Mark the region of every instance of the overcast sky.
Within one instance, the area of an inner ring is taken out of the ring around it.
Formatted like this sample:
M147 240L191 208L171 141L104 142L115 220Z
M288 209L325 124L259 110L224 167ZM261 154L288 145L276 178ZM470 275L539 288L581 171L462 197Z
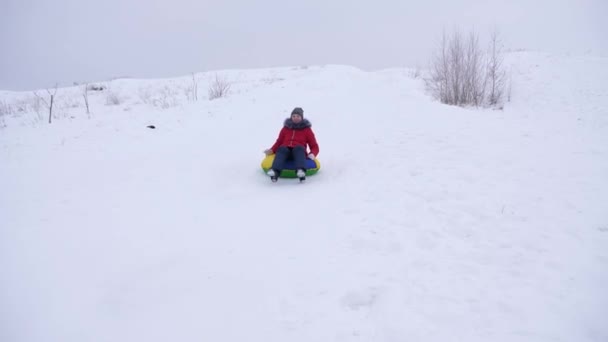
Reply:
M443 29L451 30L456 27L465 31L474 29L483 36L496 26L509 48L608 55L608 0L370 0L366 1L346 0L122 0L0 0L0 90L28 90L85 81L100 81L115 77L156 78L186 75L193 71L302 65L345 64L368 70L395 67L426 65Z

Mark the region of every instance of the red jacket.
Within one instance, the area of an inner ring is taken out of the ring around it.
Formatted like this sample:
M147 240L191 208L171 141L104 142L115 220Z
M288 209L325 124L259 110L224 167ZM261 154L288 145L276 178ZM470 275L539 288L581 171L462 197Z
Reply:
M304 119L300 122L296 124L289 118L284 121L284 126L281 130L278 137L271 149L275 154L279 147L284 146L290 147L301 146L305 148L309 147L311 149L306 154L313 153L316 157L319 152L319 147L317 143L315 135L312 130L310 122L306 119Z

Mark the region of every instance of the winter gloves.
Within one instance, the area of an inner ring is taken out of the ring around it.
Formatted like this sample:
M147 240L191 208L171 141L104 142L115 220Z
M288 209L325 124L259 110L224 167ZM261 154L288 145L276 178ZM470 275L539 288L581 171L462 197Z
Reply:
M313 153L310 153L308 156L308 158L314 161L316 157L315 156Z

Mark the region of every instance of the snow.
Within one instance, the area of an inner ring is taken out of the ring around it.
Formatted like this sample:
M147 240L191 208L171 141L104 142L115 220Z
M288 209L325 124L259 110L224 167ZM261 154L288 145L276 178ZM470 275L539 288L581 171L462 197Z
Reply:
M608 292L608 59L587 55L553 55L536 52L516 52L507 56L512 76L512 97L503 110L457 108L436 103L424 91L423 81L406 68L367 72L341 65L217 71L232 83L230 96L208 102L205 90L216 73L199 73L199 101L188 101L186 94L192 77L147 80L115 79L106 92L89 92L92 114L86 115L79 87L58 89L58 117L49 125L44 111L3 115L0 139L0 341L307 341L607 341ZM290 178L272 184L260 167L263 151L273 143L283 120L294 106L302 106L319 140L321 170L304 184ZM31 101L31 93L1 92L0 103L16 106ZM118 95L121 104L107 105L108 92Z

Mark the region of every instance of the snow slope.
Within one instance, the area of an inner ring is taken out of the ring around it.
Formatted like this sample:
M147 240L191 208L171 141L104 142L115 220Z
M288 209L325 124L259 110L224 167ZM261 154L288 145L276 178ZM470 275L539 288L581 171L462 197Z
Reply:
M608 59L589 56L563 56L521 51L508 56L512 71L512 98L503 111L454 108L435 103L424 92L422 81L403 68L372 72L336 65L220 72L233 84L229 97L208 102L204 93L213 74L200 74L199 101L186 101L190 78L111 81L109 90L91 93L91 117L85 114L79 88L59 89L59 116L48 126L43 110L22 114L14 109L31 101L30 93L2 92L0 101L13 109L0 130L0 339L4 341L391 341L608 341L608 301ZM321 171L302 185L286 178L273 185L261 170L262 151L274 142L283 120L294 106L302 106L319 140ZM107 105L109 91L121 104Z

